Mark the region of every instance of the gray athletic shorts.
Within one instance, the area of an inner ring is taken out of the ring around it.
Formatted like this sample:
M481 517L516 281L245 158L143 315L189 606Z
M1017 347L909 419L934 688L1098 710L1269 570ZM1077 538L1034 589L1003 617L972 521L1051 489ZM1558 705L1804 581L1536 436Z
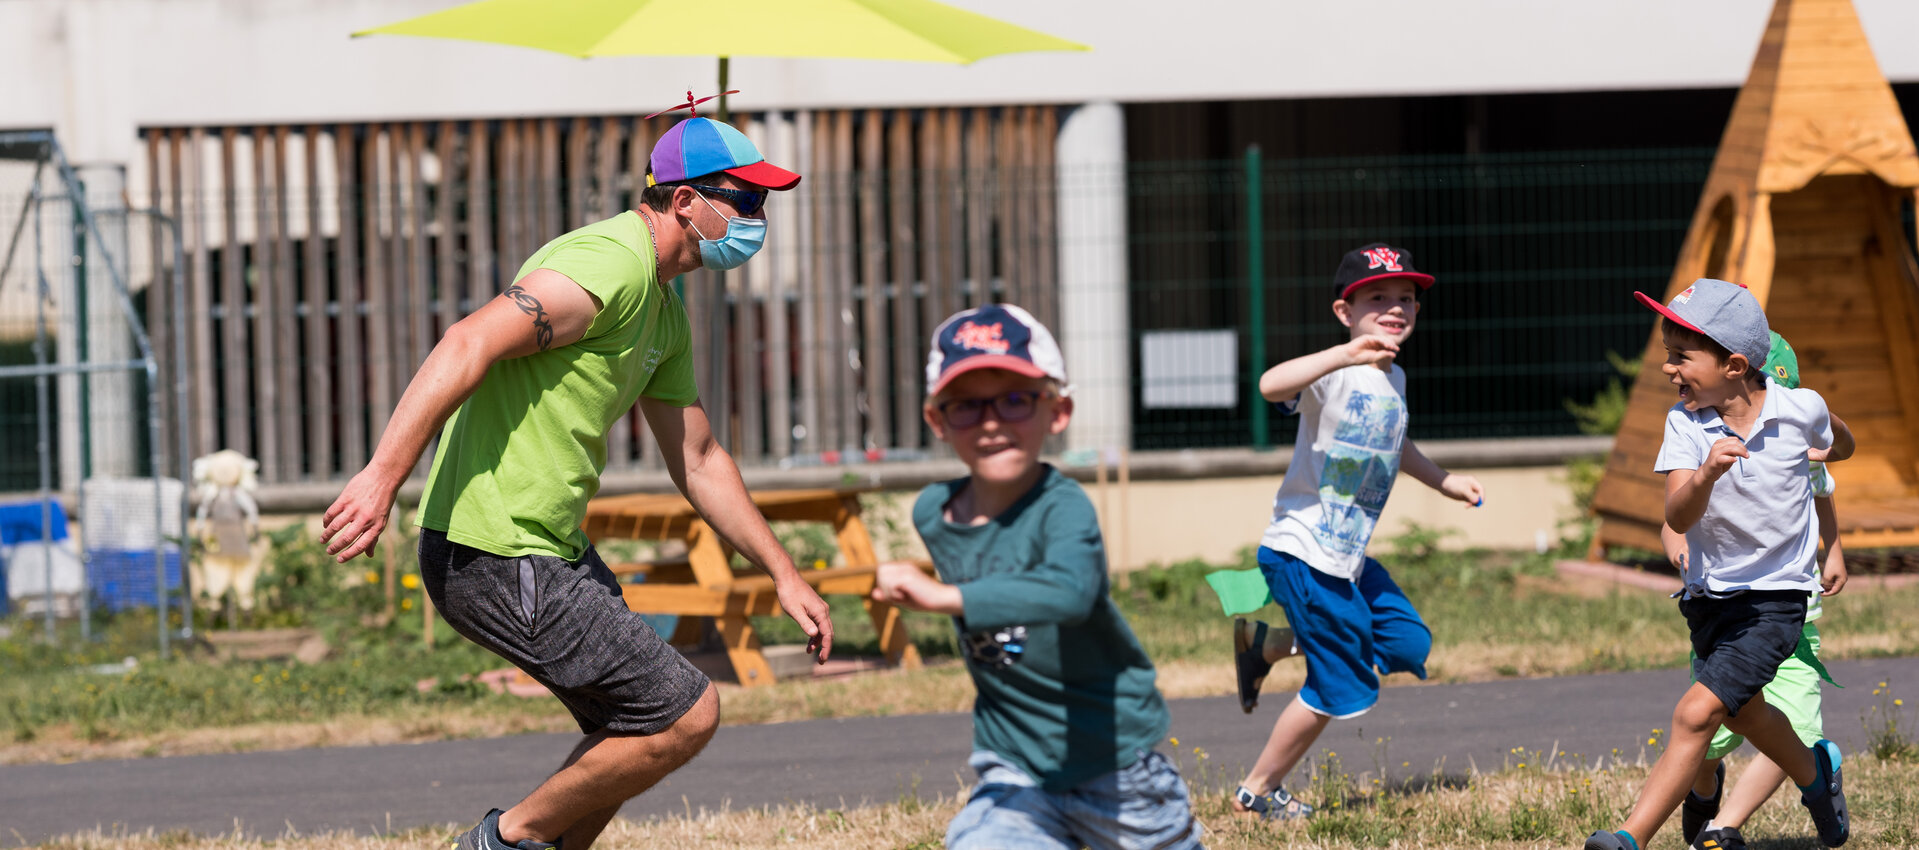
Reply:
M422 580L439 613L459 634L513 663L550 690L569 709L585 734L604 729L616 733L648 735L666 730L696 703L710 682L625 604L617 580L591 546L577 562L541 555L503 557L450 541L444 532L422 528L419 547Z

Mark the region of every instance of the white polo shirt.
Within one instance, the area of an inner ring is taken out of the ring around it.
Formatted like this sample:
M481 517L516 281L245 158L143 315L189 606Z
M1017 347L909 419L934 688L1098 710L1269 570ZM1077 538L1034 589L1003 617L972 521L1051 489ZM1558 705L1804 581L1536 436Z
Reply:
M1735 434L1712 407L1693 413L1676 404L1668 413L1663 443L1654 469L1661 474L1680 469L1696 470L1709 454L1712 444L1723 437L1740 437L1751 456L1739 459L1714 484L1704 516L1685 534L1689 551L1686 581L1689 594L1721 595L1746 590L1819 590L1817 563L1818 530L1807 451L1812 448L1829 449L1833 438L1828 409L1821 395L1810 389L1770 386L1750 435Z

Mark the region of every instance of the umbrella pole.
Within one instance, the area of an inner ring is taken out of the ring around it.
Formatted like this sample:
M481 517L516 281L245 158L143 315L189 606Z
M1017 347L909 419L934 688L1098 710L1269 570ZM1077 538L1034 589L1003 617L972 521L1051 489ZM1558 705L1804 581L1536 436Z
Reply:
M718 73L718 90L721 94L718 99L717 120L724 123L729 121L729 115L726 94L728 87L730 57L722 56L719 58Z

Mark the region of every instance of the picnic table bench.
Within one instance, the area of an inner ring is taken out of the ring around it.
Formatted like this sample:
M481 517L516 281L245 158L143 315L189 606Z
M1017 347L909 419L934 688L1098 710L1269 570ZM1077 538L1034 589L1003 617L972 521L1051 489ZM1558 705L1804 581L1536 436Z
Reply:
M782 614L772 578L755 569L734 569L731 549L682 496L676 494L636 494L596 498L590 502L582 525L590 540L625 539L685 542L685 556L644 562L608 564L617 577L641 579L636 583L623 583L623 595L628 606L638 613L677 615L680 619L671 641L677 644L698 636L707 617L714 621L739 682L749 687L773 684L776 678L748 617ZM878 561L861 515L857 489L761 490L750 494L756 506L769 521L817 522L831 525L845 565L817 570L798 565L800 575L822 595L846 594L859 596L878 634L880 647L889 662L912 670L922 663L895 606L870 600Z

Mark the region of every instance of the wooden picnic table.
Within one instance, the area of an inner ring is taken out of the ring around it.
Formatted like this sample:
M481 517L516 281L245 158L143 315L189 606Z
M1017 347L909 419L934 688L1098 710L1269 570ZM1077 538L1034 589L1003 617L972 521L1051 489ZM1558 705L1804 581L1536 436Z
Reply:
M626 494L591 500L582 527L590 540L627 539L685 542L688 551L680 558L608 565L618 577L642 579L622 586L625 602L637 613L677 615L681 619L671 640L677 644L700 635L703 617L714 620L740 684L751 687L772 684L776 679L748 617L782 614L771 578L757 569L732 567L732 550L682 496L678 494ZM878 562L867 527L860 516L859 494L867 491L855 489L761 490L750 493L756 506L769 521L818 522L832 526L845 565L819 570L796 564L801 576L822 595L846 594L859 596L878 633L881 650L889 662L911 669L922 663L894 606L870 600Z

